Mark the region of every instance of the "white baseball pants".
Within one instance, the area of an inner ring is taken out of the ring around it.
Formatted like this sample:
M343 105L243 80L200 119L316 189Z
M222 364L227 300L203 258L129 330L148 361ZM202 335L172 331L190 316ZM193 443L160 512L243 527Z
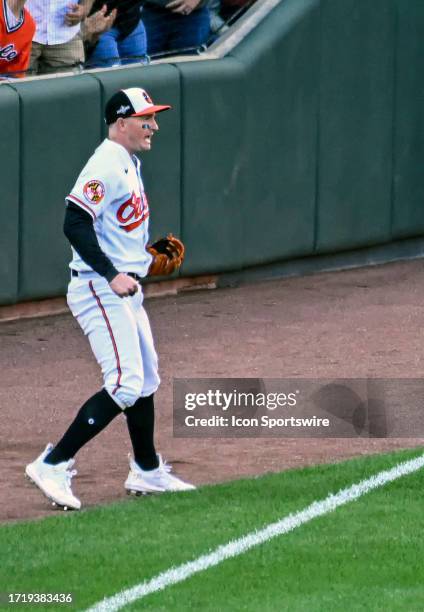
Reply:
M104 381L104 387L120 408L124 409L133 405L139 397L149 396L156 391L160 383L158 372L158 361L148 317L144 308L142 288L133 296L121 298L112 291L106 279L99 276L82 273L79 277L74 277L69 284L67 298L69 308L89 340L93 352L101 368Z

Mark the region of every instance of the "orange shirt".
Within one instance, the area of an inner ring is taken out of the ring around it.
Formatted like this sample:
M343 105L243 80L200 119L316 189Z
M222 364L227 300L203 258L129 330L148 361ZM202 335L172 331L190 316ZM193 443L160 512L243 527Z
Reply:
M0 0L0 74L24 71L28 68L30 59L31 45L35 30L35 23L29 12L24 7L17 24L12 26L7 19L6 0ZM15 76L23 76L23 74L18 74Z

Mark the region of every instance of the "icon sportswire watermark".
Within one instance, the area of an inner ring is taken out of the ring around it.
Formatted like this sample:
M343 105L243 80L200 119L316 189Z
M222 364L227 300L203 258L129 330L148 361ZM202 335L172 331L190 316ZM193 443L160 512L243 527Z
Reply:
M175 437L352 437L424 437L424 381L420 379L326 379L187 379L174 379L173 394L173 424Z

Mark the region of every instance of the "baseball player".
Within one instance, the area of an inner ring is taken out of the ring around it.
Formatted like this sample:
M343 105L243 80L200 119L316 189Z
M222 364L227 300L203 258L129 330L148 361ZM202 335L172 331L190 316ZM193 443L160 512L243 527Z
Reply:
M0 3L0 74L7 74L14 73L14 76L23 76L23 72L27 69L29 65L32 40L35 32L35 23L29 12L24 7L26 0L2 0Z
M87 400L62 438L54 448L50 443L37 459L26 467L26 474L48 498L61 507L79 509L82 503L71 491L71 480L76 472L72 468L77 451L102 430L121 412L125 414L134 454L130 459L130 471L124 486L128 492L142 493L191 490L195 487L170 474L170 466L164 463L154 446L154 394L159 385L158 362L148 318L143 306L143 293L139 280L148 275L169 274L179 267L184 257L184 245L171 234L151 246L148 245L149 208L141 174L141 164L135 153L150 150L153 137L158 129L156 114L169 109L168 105L155 105L144 89L131 88L115 93L106 105L105 118L110 132L88 161L67 198L64 231L72 246L71 277L67 297L70 309L88 338L93 352L102 370L104 382L103 389Z

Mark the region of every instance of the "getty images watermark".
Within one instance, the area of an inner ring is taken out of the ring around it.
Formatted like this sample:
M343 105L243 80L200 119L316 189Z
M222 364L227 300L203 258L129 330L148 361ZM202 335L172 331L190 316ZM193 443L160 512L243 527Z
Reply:
M173 423L175 437L375 437L424 437L424 381L420 379L371 379L175 379Z

